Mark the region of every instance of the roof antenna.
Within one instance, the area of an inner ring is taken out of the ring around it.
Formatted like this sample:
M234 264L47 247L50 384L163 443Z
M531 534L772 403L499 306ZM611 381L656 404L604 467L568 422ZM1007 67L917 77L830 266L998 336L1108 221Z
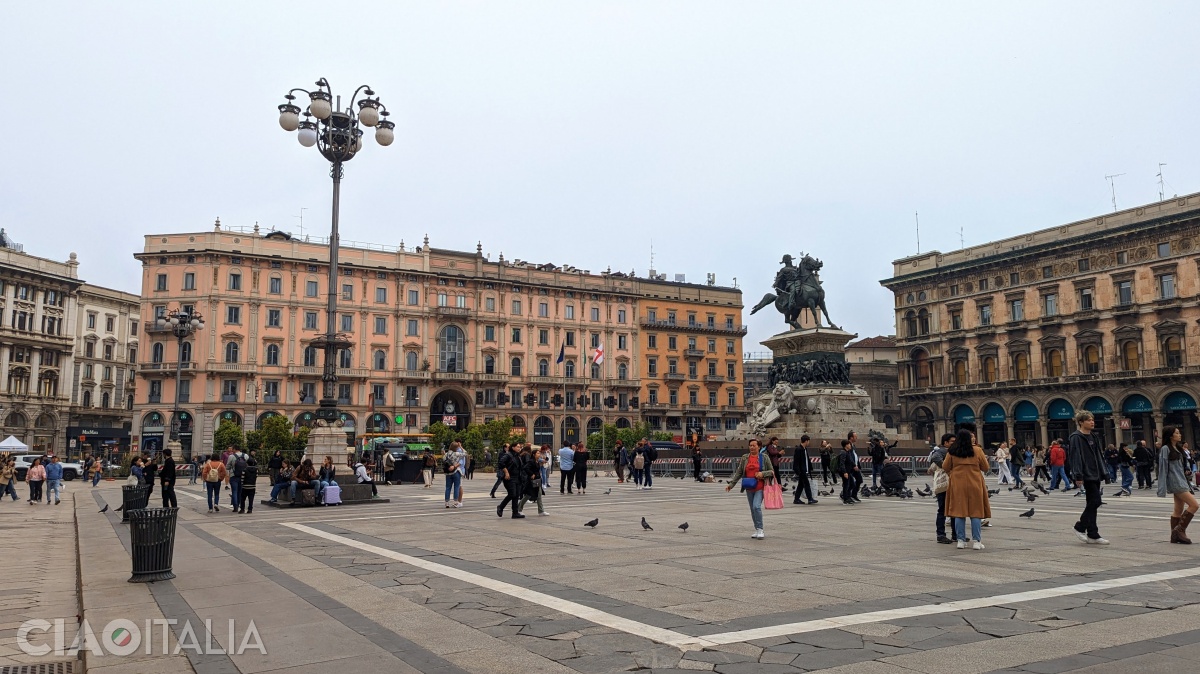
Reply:
M653 239L650 239L650 269L653 270L655 269L654 260Z
M920 253L919 228L919 213L914 211L914 216L916 224L917 255L921 254Z
M299 228L301 237L305 236L304 235L304 227L303 223L304 211L308 209L305 207L300 208L300 215L296 216L291 216L299 219Z
M1108 175L1104 178L1109 181L1112 193L1112 201L1114 213L1118 210L1117 207L1117 202L1115 192L1115 178L1125 175L1123 172L1122 174L1118 174Z
M1162 167L1168 164L1164 163L1159 163L1158 165L1159 171L1157 175L1159 182L1159 201L1162 202L1165 197L1165 183L1163 175Z
M963 233L963 227L960 226L960 249L965 249L965 241Z

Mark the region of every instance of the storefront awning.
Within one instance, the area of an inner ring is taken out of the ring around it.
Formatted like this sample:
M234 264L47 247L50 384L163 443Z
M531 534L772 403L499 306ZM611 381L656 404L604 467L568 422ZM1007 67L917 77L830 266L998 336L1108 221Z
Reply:
M1087 399L1084 404L1084 408L1094 414L1112 414L1112 407L1110 403L1103 398L1097 397Z
M990 403L983 408L983 417L984 423L1003 423L1006 419L1005 410L997 403Z
M973 410L968 405L959 405L954 410L953 414L955 422L959 424L966 423L973 423L976 417Z
M1073 419L1075 412L1073 406L1069 401L1060 398L1051 401L1047 408L1047 415L1050 420L1069 420Z
M1135 394L1126 398L1122 406L1122 412L1125 414L1143 414L1153 412L1153 405L1146 397L1139 394Z
M1168 395L1164 402L1164 411L1169 412L1192 411L1197 410L1197 403L1193 397L1187 393L1182 391L1176 391Z
M1014 411L1014 420L1020 422L1026 422L1037 421L1039 417L1039 413L1037 408L1031 401L1020 401L1017 405Z

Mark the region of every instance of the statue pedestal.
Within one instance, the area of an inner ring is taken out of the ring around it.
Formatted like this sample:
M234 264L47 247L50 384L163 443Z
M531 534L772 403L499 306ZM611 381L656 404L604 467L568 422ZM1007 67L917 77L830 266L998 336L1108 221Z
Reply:
M347 437L340 421L332 425L319 420L309 433L304 458L312 459L313 463L318 466L322 463L325 456L330 456L333 460L335 465L341 465L346 454L353 452L353 447L347 446Z
M853 430L865 437L869 429L874 425L869 394L860 387L851 385L845 377L845 344L858 335L838 329L824 328L810 328L781 333L761 342L773 352L773 375L777 381L772 390L757 395L750 401L754 411L749 420L739 428L739 434L766 436L776 435L782 439L795 441L806 434L815 439L838 440Z

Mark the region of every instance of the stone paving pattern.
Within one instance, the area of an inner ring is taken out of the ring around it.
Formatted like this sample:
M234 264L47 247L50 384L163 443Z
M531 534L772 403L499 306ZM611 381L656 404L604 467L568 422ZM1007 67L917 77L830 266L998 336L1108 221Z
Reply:
M169 617L257 622L269 655L143 657L137 662L89 662L89 672L322 672L364 665L379 671L416 672L852 672L856 674L1015 671L1035 672L1180 671L1189 660L1182 649L1200 640L1200 576L941 614L924 615L684 651L479 586L286 527L288 521L558 597L635 621L696 636L1195 567L1196 547L1167 544L1166 502L1144 492L1101 509L1101 528L1113 546L1084 546L1069 532L1083 501L1066 493L1041 497L1032 521L1016 517L1029 506L1021 496L1004 492L993 499L994 526L984 530L985 551L959 550L932 542L933 500L873 499L852 508L825 497L818 506L792 506L767 513L767 540L753 541L744 498L715 486L661 479L653 491L639 491L596 477L587 496L547 496L551 518L496 519L489 480L468 481L465 509L442 509L440 490L385 486L392 503L352 509L320 508L257 511L252 515L206 514L203 501L183 494L174 581L147 586L127 584L128 559L121 527L97 512L95 495L74 490L85 573L83 601L89 619ZM117 490L108 484L97 489L99 498L119 503ZM637 521L646 516L656 531L642 531ZM594 531L581 525L594 516L602 520ZM7 607L37 609L25 599ZM685 520L692 526L686 534L675 527Z

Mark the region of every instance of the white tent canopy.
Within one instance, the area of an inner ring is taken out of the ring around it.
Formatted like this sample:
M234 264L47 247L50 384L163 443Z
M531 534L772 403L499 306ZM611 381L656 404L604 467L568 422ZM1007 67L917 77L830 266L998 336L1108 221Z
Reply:
M0 451L28 451L28 446L10 434L7 438L0 442Z

